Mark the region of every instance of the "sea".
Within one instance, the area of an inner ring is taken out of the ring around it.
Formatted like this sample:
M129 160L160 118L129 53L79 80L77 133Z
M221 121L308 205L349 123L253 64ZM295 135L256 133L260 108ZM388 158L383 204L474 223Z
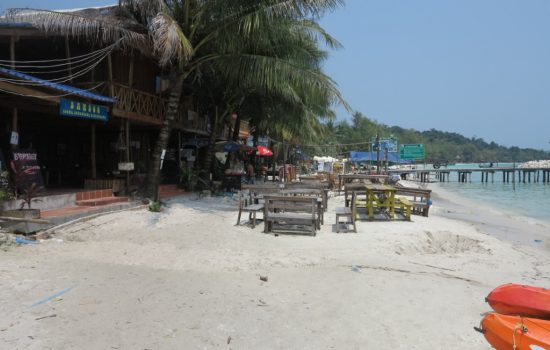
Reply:
M473 172L471 182L461 183L456 180L458 176L456 172L452 172L450 176L450 181L441 183L440 186L446 190L464 198L484 203L502 211L543 221L550 222L550 183L542 183L542 173L540 177L541 182L533 182L533 178L531 183L512 183L510 177L510 183L504 183L502 180L502 173L498 172L494 173L494 184L491 180L491 175L488 183L481 183L481 172ZM461 163L439 168L442 169L464 169L479 168L479 164ZM512 167L513 163L494 163L493 167ZM430 170L430 164L425 167ZM419 164L418 169L424 166Z

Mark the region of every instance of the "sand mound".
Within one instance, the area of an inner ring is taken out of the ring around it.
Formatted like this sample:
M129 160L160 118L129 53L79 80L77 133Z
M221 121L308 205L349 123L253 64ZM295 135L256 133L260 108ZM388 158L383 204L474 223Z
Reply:
M481 245L481 241L455 234L449 231L436 231L438 232L425 231L423 236L419 236L418 242L410 245L399 245L396 249L396 253L401 255L430 254L447 254L470 253L476 253L489 254L490 250L486 249Z

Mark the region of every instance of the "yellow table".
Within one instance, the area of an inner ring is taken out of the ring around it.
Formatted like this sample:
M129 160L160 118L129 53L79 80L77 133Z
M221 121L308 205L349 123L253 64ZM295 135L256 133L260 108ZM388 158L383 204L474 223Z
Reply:
M395 214L395 196L396 190L393 186L380 184L365 184L365 192L366 198L363 200L359 199L360 192L357 192L357 195L354 194L355 198L354 207L354 218L356 218L356 207L365 207L370 221L374 218L374 208L380 208L388 211L390 218L393 219Z

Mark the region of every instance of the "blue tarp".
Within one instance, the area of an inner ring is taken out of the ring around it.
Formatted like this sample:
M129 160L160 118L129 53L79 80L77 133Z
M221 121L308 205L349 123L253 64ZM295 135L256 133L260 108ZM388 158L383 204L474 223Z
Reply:
M42 79L17 71L0 67L0 73L24 80L34 82L39 84L42 86L51 88L59 91L89 99L109 103L114 103L117 101L115 99L97 94L91 92L67 85L52 82Z
M377 152L361 151L349 151L350 155L349 157L352 162L356 162L375 161L377 160ZM387 155L388 161L394 163L411 163L411 160L403 160L399 158L399 152L388 152ZM381 161L385 161L385 152L380 152L379 156Z

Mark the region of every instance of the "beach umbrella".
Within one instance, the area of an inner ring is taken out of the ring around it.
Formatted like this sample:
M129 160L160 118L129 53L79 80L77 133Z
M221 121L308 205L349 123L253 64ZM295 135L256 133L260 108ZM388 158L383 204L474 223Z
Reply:
M215 148L217 150L225 152L232 152L247 151L252 150L255 148L233 141L224 141L216 143Z
M261 145L256 147L257 149L256 155L261 157L268 156L273 156L273 152L269 149L266 147Z

